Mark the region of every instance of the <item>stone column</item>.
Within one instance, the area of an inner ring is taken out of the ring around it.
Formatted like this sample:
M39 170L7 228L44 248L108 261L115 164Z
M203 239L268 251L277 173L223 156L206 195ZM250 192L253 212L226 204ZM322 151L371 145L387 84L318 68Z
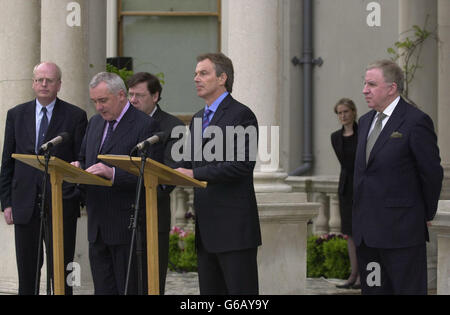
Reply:
M191 186L190 188L185 188L188 195L188 202L187 200L188 209L187 211L195 216L194 201L194 190ZM195 230L194 221L192 218L188 219L185 218L186 225L184 226L185 230L189 231L193 231Z
M16 105L34 99L31 80L33 67L40 61L40 33L39 29L40 17L40 0L0 0L0 20L2 24L0 28L0 96L0 148L3 148L4 130L6 115L7 111ZM15 252L14 226L7 226L1 213L0 224L0 251L2 256L0 267L0 292L17 293L17 272Z
M58 96L62 99L85 109L90 117L95 111L94 107L90 105L88 84L93 75L101 71L105 71L106 57L106 0L89 1L85 0L72 1L66 0L41 0L41 60L52 61L59 65L62 71L62 87ZM91 293L93 288L88 255L88 244L86 231L87 215L83 208L81 217L78 223L75 262L79 264L81 269L81 287L74 287L74 293Z
M187 211L187 203L188 195L182 187L176 187L171 194L171 227L176 226L180 226L185 224L185 215Z
M418 68L412 81L409 86L409 93L408 97L417 104L419 108L429 114L436 124L438 115L436 106L438 97L436 88L437 84L437 60L436 56L437 52L436 28L437 24L437 0L430 0L426 1L420 0L399 0L399 38L402 42L407 37L414 38L414 33L413 26L417 25L422 28L424 27L429 31L433 33L417 51L421 52L418 62ZM404 60L398 62L402 64ZM415 62L414 57L412 62Z
M320 204L320 206L317 218L315 218L314 223L314 234L316 235L320 235L328 233L329 231L328 220L329 222L329 200L326 194L322 192L319 192L315 194L315 196L314 201Z
M444 178L443 187L441 195L441 199L447 200L450 199L450 137L448 131L448 127L450 124L450 89L448 88L450 80L450 2L445 0L438 0L438 36L439 40L438 47L438 103L438 120L437 124L440 153L444 170Z
M287 11L285 6L289 1L279 0L230 0L222 2L222 50L234 62L235 76L233 95L236 99L250 107L256 115L259 125L259 159L255 167L254 179L261 224L262 244L258 253L258 260L260 283L260 293L265 294L299 294L304 289L306 280L306 250L307 222L318 213L319 205L307 202L304 194L292 193L292 187L286 183L287 174L279 156L286 154L288 143L285 133L281 133L283 110L289 110L289 106L284 103L282 78L286 75L285 60L282 56L283 45L288 29L284 23Z
M0 102L0 126L4 126L7 111L16 105L30 100L34 98L34 94L31 87L32 83L32 73L34 66L40 61L40 33L39 29L40 17L40 0L20 0L16 1L0 0L0 17L1 21L0 34L1 41L0 50L0 93L1 97ZM4 128L0 128L1 135L0 140L1 147L3 148Z
M433 225L437 235L437 294L450 294L450 205L447 203L450 198L450 138L448 134L448 127L450 123L450 91L447 86L450 81L450 2L445 0L438 0L438 7L437 11L438 19L438 36L439 40L438 49L438 124L438 138L444 174L443 188L441 194L441 198L447 201L440 201L438 212Z
M340 234L341 232L341 221L339 205L339 199L338 194L334 193L329 193L327 194L328 196L330 201L329 206L329 220L328 224L330 232L334 234Z
M250 107L257 117L260 129L259 149L260 157L255 170L255 188L257 192L291 192L291 187L284 182L287 175L280 164L281 142L279 138L281 121L280 75L282 68L280 59L281 51L280 43L281 35L282 6L280 1L268 0L230 0L222 2L222 34L223 52L232 59L235 70L235 81L233 95L236 99Z
M118 29L118 0L107 0L107 38L106 42L107 56L108 58L113 57L117 57L118 41L117 39Z
M85 0L72 1L68 0L42 0L42 7L41 11L42 23L41 59L53 61L61 67L62 73L62 86L59 97L86 110L89 116L95 113L95 109L90 105L88 84L93 75L101 71L105 71L106 59L106 0L89 1Z

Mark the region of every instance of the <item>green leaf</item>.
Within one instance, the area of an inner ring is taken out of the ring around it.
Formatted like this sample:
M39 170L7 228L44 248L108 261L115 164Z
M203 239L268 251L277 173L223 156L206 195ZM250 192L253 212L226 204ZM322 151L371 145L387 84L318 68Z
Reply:
M396 54L396 51L392 48L391 47L387 49L387 52L390 54Z

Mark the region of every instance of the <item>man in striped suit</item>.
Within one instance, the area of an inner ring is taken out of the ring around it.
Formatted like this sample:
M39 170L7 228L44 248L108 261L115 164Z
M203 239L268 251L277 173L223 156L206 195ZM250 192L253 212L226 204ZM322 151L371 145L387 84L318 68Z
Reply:
M133 107L127 100L127 94L125 84L120 77L112 73L102 72L93 77L90 83L90 97L95 106L98 113L90 119L83 142L81 147L79 161L73 163L91 173L113 181L112 187L86 186L86 204L88 215L88 229L89 255L95 290L95 294L123 294L125 290L125 282L127 273L129 250L132 232L129 228L132 211L132 205L135 201L136 177L118 168L112 167L97 159L98 154L129 155L135 145L156 133L159 129L158 123L149 116ZM135 259L131 270L128 294L137 294L137 271ZM158 161L162 161L162 148L160 144L156 144L149 147L149 157ZM140 209L145 209L145 199L141 198Z

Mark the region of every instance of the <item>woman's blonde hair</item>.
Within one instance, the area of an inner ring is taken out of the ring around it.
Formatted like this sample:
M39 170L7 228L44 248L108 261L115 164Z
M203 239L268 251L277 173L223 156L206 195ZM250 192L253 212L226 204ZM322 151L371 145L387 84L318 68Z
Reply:
M347 106L350 110L354 112L355 116L354 118L356 121L357 117L357 109L354 103L351 99L347 98L342 98L335 104L334 109L334 111L337 115L337 108L339 105L343 105Z

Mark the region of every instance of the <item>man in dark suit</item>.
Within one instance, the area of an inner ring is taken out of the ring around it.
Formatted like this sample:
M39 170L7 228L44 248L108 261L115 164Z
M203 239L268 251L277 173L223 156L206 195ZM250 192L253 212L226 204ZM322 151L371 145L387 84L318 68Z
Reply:
M372 110L360 118L358 143L355 164L353 222L353 236L357 250L362 289L363 294L427 294L427 273L426 242L428 238L427 222L431 221L435 215L442 184L443 172L440 162L439 151L432 121L428 115L405 101L400 95L403 88L403 72L397 64L387 59L370 64L366 72L363 93L369 106Z
M69 162L77 158L87 123L87 117L85 111L75 106L60 100L57 96L61 86L61 71L56 64L49 62L39 63L34 69L32 86L36 96L35 100L16 106L8 111L6 121L0 181L0 191L2 208L7 224L15 224L15 230L16 255L19 280L19 294L35 294L36 267L38 262L39 233L41 220L39 203L42 186L43 172L13 159L11 154L37 154L41 145L55 137L62 132L67 132L70 136L66 142L52 148L51 155ZM74 184L63 183L64 265L73 262L75 247L75 239L77 220L80 210L80 202L79 193ZM48 181L46 205L48 227L51 234L51 195L50 186ZM45 249L52 252L51 235ZM66 284L65 293L70 295L73 289ZM42 267L42 255L39 262Z
M196 237L200 291L201 295L218 294L258 294L257 248L261 243L260 225L253 181L253 171L255 166L258 128L256 116L248 107L238 102L231 96L234 74L232 62L228 57L220 53L200 55L197 59L198 63L195 72L195 82L198 96L204 99L206 103L205 108L195 114L190 126L191 134L191 159L184 168L177 169L182 173L199 180L208 182L207 189L194 189L194 207L196 214ZM199 128L204 129L203 138L197 139L196 135ZM241 128L245 133L232 135L228 133ZM198 149L205 153L198 157ZM200 149L196 146L200 142Z
M158 103L161 99L162 87L158 78L150 73L144 72L140 72L135 74L127 80L129 101L132 105L153 118L159 123L161 130L165 133L163 145L164 147L164 164L173 168L177 168L177 163L172 159L171 152L173 144L178 140L171 137L172 129L178 126L184 126L183 122L176 117L162 110ZM166 277L168 264L169 246L169 237L171 217L170 200L170 194L176 186L159 185L157 193L158 203L158 240L159 264L160 294L164 295Z
M119 168L112 167L97 159L97 155L104 154L129 155L136 144L147 139L159 130L158 122L131 106L127 99L126 87L122 79L114 73L102 72L93 77L90 83L90 97L95 106L98 113L90 119L81 148L79 161L71 164L82 168L91 173L113 181L112 187L92 186L86 186L86 204L88 216L88 229L89 255L95 290L95 294L121 294L125 293L125 287L131 238L132 232L129 228L137 181L137 177L130 174ZM129 283L128 294L137 294L137 274L136 259L133 260ZM149 147L148 156L160 161L162 154L160 145L156 144ZM145 209L145 198L141 198L140 209ZM145 211L141 211L142 222L145 222Z

